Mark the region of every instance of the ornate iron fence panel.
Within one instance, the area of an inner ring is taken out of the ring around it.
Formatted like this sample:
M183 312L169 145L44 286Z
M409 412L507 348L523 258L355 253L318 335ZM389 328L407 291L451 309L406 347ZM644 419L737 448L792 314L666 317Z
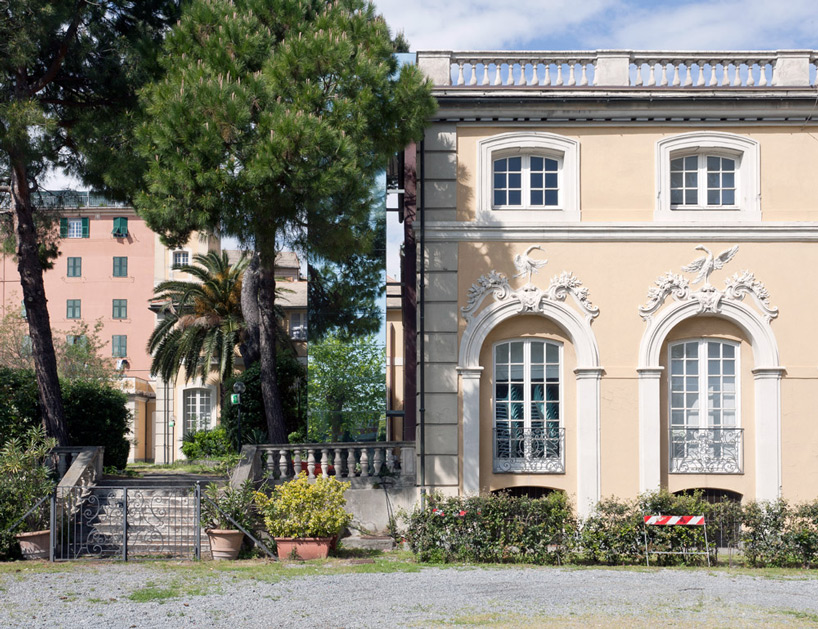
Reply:
M717 428L670 428L669 451L670 456L669 469L670 473L693 473L738 474L743 473L743 428Z
M71 487L58 489L53 509L52 545L55 560L94 559L195 559L201 556L201 535L199 523L199 494L187 487Z
M494 429L494 446L493 469L495 473L519 472L528 473L559 474L565 472L565 429L547 425L539 428L525 428L499 427Z

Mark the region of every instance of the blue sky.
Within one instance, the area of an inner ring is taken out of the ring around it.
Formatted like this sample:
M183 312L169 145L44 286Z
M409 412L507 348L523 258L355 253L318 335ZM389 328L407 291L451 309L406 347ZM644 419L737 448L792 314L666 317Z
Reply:
M403 30L413 50L591 50L595 49L760 50L818 47L818 4L813 0L711 0L707 1L589 0L375 0L375 4L393 30Z

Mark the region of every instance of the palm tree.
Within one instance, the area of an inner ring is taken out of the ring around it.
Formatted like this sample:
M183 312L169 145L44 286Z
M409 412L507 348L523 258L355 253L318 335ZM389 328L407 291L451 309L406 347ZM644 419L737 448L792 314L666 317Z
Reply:
M198 254L193 257L193 263L173 268L191 276L194 280L171 280L162 282L155 288L153 301L160 303L160 313L164 315L149 338L148 349L152 356L151 375L160 375L166 381L174 381L183 370L186 382L198 376L204 379L213 371L218 371L221 383L233 374L235 351L245 327L241 311L241 297L242 275L249 261L244 254L236 264L231 265L226 253L209 252L205 255Z

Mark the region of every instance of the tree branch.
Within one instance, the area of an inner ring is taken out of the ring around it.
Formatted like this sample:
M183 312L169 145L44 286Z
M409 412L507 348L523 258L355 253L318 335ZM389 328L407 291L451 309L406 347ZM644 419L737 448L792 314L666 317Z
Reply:
M70 47L70 43L76 34L80 22L81 12L78 7L74 17L58 50L57 54L51 63L47 71L31 86L30 91L32 95L37 93L49 84L57 75Z

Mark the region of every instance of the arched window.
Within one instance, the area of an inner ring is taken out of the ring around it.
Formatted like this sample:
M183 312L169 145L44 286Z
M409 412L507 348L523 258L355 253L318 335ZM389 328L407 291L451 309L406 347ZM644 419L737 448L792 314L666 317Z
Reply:
M494 350L494 449L493 472L564 473L564 429L562 423L562 347L559 343L534 339L522 339L497 343Z
M740 423L739 392L739 346L735 342L710 338L687 340L671 344L669 348L669 445L671 473L742 473L743 441Z

